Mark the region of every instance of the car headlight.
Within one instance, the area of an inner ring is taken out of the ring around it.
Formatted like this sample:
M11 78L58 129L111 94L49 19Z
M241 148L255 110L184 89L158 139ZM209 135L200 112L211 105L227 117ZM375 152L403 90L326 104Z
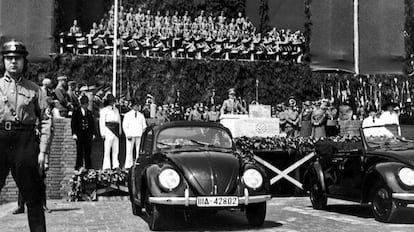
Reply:
M242 178L246 186L253 189L256 189L262 186L263 182L263 177L261 173L258 170L250 168L250 169L245 170L245 171Z
M399 172L398 175L402 183L408 186L414 186L414 170L410 168L404 167L406 168L402 168Z
M174 170L170 168L168 168L161 171L158 177L159 182L161 186L162 187L169 191L170 191L176 188L180 183L180 177L178 173Z

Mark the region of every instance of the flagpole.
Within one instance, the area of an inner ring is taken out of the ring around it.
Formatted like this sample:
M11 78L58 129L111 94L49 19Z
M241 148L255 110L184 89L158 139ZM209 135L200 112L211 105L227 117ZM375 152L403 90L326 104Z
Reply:
M358 21L359 15L359 0L354 0L354 67L356 75L357 75L360 73L359 60L359 19Z
M113 78L112 89L112 93L116 98L116 92L117 74L117 49L118 25L118 0L113 0L115 1L114 6L114 28L113 47Z

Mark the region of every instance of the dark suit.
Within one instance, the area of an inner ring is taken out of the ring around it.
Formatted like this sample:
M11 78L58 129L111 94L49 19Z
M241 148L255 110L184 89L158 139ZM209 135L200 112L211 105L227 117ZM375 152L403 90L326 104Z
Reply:
M85 117L82 113L82 109L78 108L74 113L73 111L71 124L72 134L77 136L76 144L77 146L77 155L75 169L77 170L83 166L83 158L85 161L85 169L91 169L91 154L92 138L95 133L95 126L94 121L91 110L86 109L86 113Z

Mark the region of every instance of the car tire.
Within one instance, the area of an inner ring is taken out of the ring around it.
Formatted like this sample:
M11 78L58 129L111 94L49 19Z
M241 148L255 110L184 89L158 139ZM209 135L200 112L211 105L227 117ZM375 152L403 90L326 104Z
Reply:
M245 213L246 213L246 217L250 226L259 227L263 225L265 219L266 213L266 202L262 202L260 203L250 204L246 206Z
M148 222L150 230L155 231L165 230L169 229L169 227L171 223L171 217L175 217L173 213L169 213L173 210L170 207L161 205L153 204L152 205L149 201L149 195L147 191L146 196L145 208L148 216Z
M322 188L322 186L319 180L315 177L312 177L310 181L310 195L309 193L311 203L313 208L318 210L322 210L326 208L327 204L327 197L326 193Z
M132 181L131 171L129 171L128 176L128 183L129 197L131 202L132 210L133 215L138 216L142 215L142 207L138 204L136 204L133 196Z
M384 222L388 223L394 221L395 217L398 207L397 202L393 199L392 198L392 193L390 189L384 184L378 184L374 189L371 200L371 205L374 216L377 221Z
M154 231L167 230L172 228L169 228L173 225L171 219L175 216L172 212L172 208L167 206L160 205L154 204L150 204L150 208L151 208L150 212L148 214L149 219L148 221L150 229Z

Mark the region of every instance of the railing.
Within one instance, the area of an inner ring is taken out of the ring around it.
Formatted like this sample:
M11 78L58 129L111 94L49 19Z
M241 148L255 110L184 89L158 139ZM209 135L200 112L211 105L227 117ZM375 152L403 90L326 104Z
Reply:
M228 39L217 40L201 39L191 39L179 37L168 38L152 37L134 37L121 37L117 42L119 45L119 55L134 57L177 58L190 59L216 59L254 61L260 60L271 61L290 61L298 63L302 63L304 42L268 42L261 40L257 41L247 40L236 40L232 41ZM71 53L79 55L88 55L92 56L97 55L112 55L113 47L113 36L103 35L94 36L87 34L79 34L61 33L59 39L59 53Z

